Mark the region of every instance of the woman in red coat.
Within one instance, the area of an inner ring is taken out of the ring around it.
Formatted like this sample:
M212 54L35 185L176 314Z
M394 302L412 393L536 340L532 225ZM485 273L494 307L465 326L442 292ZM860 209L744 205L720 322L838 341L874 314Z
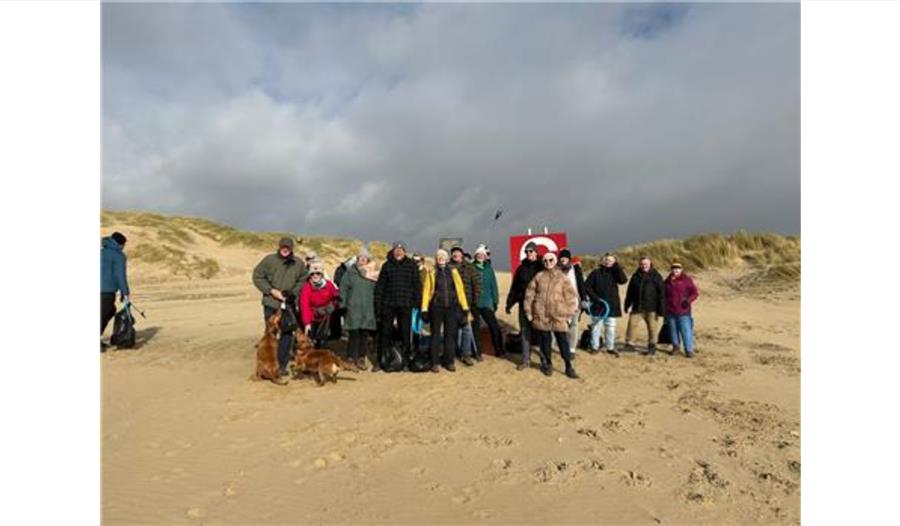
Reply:
M319 262L313 262L310 266L310 271L307 281L301 289L298 301L301 318L305 331L313 340L316 348L323 348L328 338L330 317L338 307L340 296L339 288L330 280L325 278L323 265Z
M699 291L690 276L683 272L682 265L677 261L672 263L670 273L665 282L666 322L669 329L674 352L680 351L680 343L683 342L686 356L689 358L693 357L694 350L693 339L693 321L691 313L691 304L699 297Z

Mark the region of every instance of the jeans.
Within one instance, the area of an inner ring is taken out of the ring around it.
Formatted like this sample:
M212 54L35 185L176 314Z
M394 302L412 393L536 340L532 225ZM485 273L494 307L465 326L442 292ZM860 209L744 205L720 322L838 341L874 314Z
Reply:
M439 364L446 366L452 365L455 360L456 340L458 328L457 308L447 308L433 305L430 312L431 334L431 351L432 365L435 366Z
M569 323L570 323L567 333L569 345L569 351L571 356L574 357L575 355L578 343L578 317L577 315L570 319Z
M685 315L666 315L666 321L670 332L673 348L679 348L682 340L684 345L685 351L687 355L692 355L694 351L693 340L693 320L691 314Z
M521 338L522 354L522 364L529 364L532 341L534 337L531 326L526 317L523 303L518 303L518 318Z
M101 337L109 322L116 314L115 298L116 294L114 293L101 293L100 298L101 324Z
M496 356L501 356L505 354L505 350L503 347L501 330L497 321L494 310L487 308L479 308L475 311L474 324L474 333L480 336L481 324L483 318L488 327L491 340ZM480 339L476 337L476 343Z
M287 365L291 358L291 354L294 344L294 333L281 333L279 338L278 347L278 361L280 369L286 369ZM276 313L277 309L269 306L264 306L264 323L268 324L268 319Z
M551 351L552 340L554 336L559 349L567 368L570 366L571 356L568 341L568 336L566 332L557 332L534 330L539 342L541 355L542 367L552 367Z
M460 357L472 356L480 354L480 350L478 349L471 325L468 320L458 325L457 341L459 345Z
M599 350L601 330L605 332L604 336L605 348L609 351L615 350L615 341L616 319L609 317L599 322L591 324L591 349L595 351Z

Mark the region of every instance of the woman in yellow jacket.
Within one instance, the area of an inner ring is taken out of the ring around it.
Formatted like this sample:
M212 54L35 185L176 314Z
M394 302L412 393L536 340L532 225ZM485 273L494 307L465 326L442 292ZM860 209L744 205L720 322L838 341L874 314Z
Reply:
M435 373L439 372L439 365L443 365L447 371L455 371L455 361L456 339L460 321L465 320L469 313L469 308L462 279L457 270L448 266L449 256L445 250L439 249L436 253L434 268L427 270L423 284L421 312L424 320L431 323L431 371Z

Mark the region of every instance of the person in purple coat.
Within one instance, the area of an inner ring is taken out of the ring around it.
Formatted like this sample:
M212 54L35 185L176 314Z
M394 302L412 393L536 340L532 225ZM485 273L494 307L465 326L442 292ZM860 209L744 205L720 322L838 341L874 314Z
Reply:
M685 353L688 358L692 358L694 353L693 330L693 321L691 313L691 304L699 297L699 292L691 277L684 272L681 263L674 261L671 265L671 270L665 281L666 322L669 329L674 352L680 351L680 346L683 341Z

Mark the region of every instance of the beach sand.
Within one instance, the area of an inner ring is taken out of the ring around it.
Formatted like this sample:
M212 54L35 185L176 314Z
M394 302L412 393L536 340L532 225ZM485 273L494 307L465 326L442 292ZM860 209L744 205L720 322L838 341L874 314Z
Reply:
M519 372L512 361L488 356L471 369L459 364L455 373L342 373L337 384L320 387L309 377L283 386L248 380L255 367L255 344L263 329L259 294L250 284L250 271L262 253L210 245L206 247L224 266L216 278L188 280L139 263L129 268L136 303L148 316L138 321L138 348L102 354L102 515L104 524L329 523L800 523L800 288L764 293L739 292L729 286L735 272L711 271L695 276L702 295L695 307L697 357L623 354L620 358L579 352L575 364L581 380L566 379L557 354L554 375L546 378L535 368ZM498 273L503 299L510 275ZM624 338L625 319L619 320L618 339ZM514 315L501 317L515 326Z

